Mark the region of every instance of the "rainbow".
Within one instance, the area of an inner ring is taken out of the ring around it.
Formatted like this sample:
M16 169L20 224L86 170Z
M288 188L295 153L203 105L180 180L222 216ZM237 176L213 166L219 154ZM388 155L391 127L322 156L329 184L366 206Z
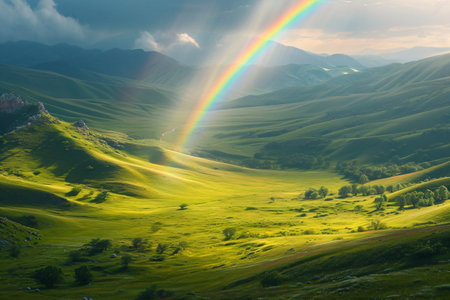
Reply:
M186 144L195 128L205 116L214 103L218 101L224 94L240 76L246 68L269 44L272 39L279 35L312 12L327 0L300 0L286 11L285 13L250 43L224 71L220 75L212 86L204 95L200 100L183 127L179 135L176 143L176 147L181 149Z

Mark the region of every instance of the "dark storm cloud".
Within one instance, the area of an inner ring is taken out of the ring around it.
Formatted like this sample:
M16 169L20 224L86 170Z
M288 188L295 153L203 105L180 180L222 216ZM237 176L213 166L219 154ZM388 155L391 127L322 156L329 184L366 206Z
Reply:
M171 29L175 26L188 28L200 20L208 22L216 28L223 29L234 26L240 20L248 13L251 6L256 0L180 0L165 0L167 1L144 0L57 0L58 8L63 15L69 16L74 18L85 24L89 24L94 27L106 30L140 30L145 29L154 31Z

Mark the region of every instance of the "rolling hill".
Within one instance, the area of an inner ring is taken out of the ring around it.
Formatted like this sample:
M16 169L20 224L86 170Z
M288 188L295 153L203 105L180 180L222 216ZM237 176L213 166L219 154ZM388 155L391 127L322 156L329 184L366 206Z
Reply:
M365 162L379 163L394 162L439 162L448 159L450 137L449 132L450 98L450 55L445 55L403 65L398 64L333 78L324 83L308 87L289 88L263 95L249 96L225 103L214 112L210 122L206 122L197 132L197 143L194 151L217 151L244 156L251 159L255 154L262 159L277 159L284 156L298 154L321 156L332 161L356 159Z

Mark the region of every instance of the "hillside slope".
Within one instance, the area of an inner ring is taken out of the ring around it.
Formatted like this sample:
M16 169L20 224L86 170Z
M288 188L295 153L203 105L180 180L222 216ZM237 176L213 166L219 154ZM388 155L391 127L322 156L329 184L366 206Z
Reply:
M294 154L320 156L333 160L357 160L376 163L395 162L394 163L444 161L449 158L450 130L449 126L450 104L450 54L403 65L393 65L335 78L325 83L310 87L302 87L286 89L264 95L244 97L224 104L211 114L211 118L197 130L197 140L190 145L196 150L212 150L252 157L256 152L261 159L271 159Z

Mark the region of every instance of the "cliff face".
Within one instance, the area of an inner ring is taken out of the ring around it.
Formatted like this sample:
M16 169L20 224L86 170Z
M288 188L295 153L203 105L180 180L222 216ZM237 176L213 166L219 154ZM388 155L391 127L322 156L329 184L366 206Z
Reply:
M3 113L10 114L15 112L21 109L25 106L25 102L19 97L16 96L12 94L2 94L0 97L0 112Z
M42 113L47 114L48 113L43 104L41 103L34 104L24 101L19 97L13 94L2 94L0 97L0 135L16 130L19 130L28 126L42 118Z

